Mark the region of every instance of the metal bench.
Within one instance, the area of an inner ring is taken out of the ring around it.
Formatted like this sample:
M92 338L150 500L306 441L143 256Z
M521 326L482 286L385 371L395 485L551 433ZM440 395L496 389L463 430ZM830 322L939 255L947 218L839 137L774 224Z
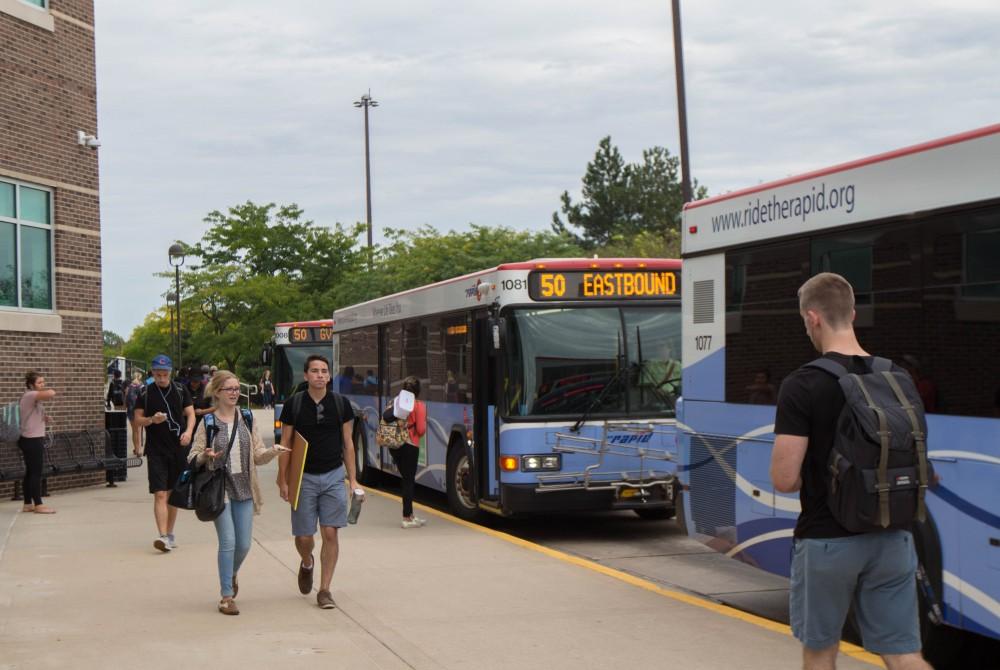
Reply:
M130 467L138 467L142 462L141 458L115 456L112 452L111 436L107 430L67 431L54 434L45 450L43 465L43 493L46 488L46 477L87 472L112 471ZM16 443L2 443L0 447L0 482L14 481L14 499L20 498L20 488L25 472L23 459Z

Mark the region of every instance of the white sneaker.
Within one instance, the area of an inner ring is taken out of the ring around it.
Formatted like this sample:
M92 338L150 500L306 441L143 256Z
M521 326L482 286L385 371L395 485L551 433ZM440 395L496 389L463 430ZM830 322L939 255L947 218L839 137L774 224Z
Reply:
M418 516L414 515L412 519L418 522L420 526L425 526L427 522L427 520Z
M171 550L176 549L178 545L177 545L174 534L168 534L167 537L169 546Z
M422 525L419 520L415 518L409 519L404 518L401 523L401 527L404 529L413 528L417 528Z
M153 542L153 546L160 551L165 553L171 551L171 547L170 542L168 537L164 535L159 537Z

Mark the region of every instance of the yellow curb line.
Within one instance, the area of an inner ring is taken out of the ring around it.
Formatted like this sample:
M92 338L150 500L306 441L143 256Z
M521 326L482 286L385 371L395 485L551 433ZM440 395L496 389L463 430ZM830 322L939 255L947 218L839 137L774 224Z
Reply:
M671 599L704 609L778 633L792 637L790 626L783 624L696 596L667 589L655 583L598 563L537 544L506 533L481 526L415 502L414 506L440 518L521 547L532 550L550 557L579 566ZM876 667L885 668L880 656L871 653L856 645L841 641L839 651L843 654ZM376 489L367 489L385 498L401 502L401 497Z

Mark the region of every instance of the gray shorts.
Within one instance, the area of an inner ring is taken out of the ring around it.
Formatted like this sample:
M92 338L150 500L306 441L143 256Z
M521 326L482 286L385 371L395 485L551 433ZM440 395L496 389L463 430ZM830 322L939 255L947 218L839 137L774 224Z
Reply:
M347 526L348 500L345 480L346 468L342 465L336 469L322 474L304 473L299 498L298 509L291 512L291 518L293 535L297 537L312 536L317 532L317 521L320 526L340 528Z
M876 654L899 654L919 652L921 648L915 575L917 560L912 536L908 531L896 530L836 538L795 540L791 572L790 615L793 634L808 648L822 649L838 643L849 608L853 602L865 649Z

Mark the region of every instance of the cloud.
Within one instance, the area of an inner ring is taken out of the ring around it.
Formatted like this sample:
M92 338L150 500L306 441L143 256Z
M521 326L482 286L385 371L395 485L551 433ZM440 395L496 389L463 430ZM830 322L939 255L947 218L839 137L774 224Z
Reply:
M370 112L373 214L376 236L383 226L411 228L427 223L444 230L465 228L470 222L545 230L563 189L574 193L600 138L610 134L628 161L641 160L641 150L658 144L678 151L670 3L514 0L508 3L383 0L377 3L260 0L153 3L99 0L96 6L105 327L126 334L161 302L168 282L151 274L167 268L166 249L175 238L193 242L203 234L205 213L246 201L297 203L319 224L351 223L365 218L363 116L351 103L369 89L381 105ZM740 3L706 0L682 4L692 172L714 194L992 123L996 119L999 9L990 2L934 2Z

